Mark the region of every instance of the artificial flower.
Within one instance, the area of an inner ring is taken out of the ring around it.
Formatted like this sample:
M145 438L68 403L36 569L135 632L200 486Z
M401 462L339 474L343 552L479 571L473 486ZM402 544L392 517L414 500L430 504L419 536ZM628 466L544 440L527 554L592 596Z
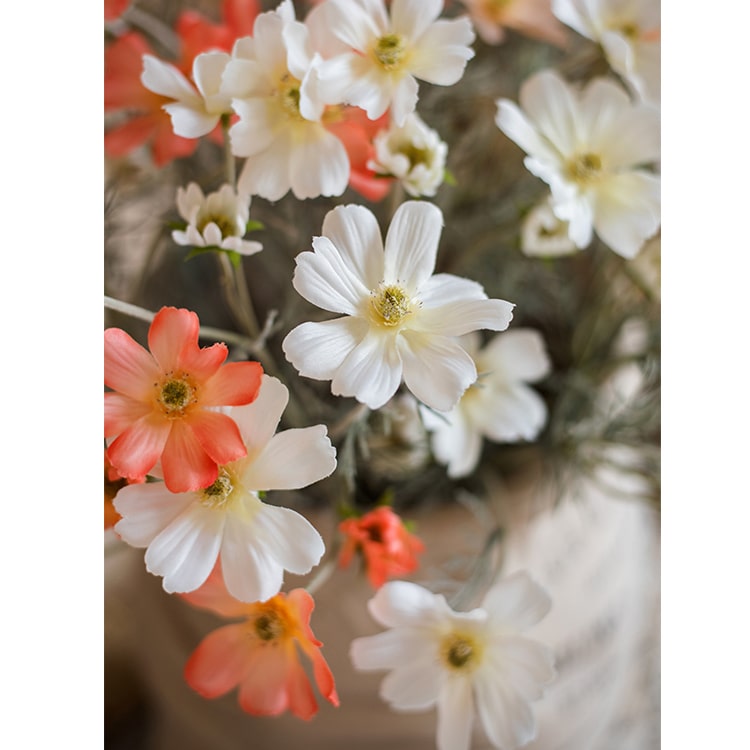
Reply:
M324 322L304 322L292 330L281 344L287 358L304 377L330 381L333 395L352 396L372 409L379 409L395 394L402 380L415 397L433 408L446 411L452 408L465 390L476 378L475 364L454 337L479 329L504 330L510 324L514 305L504 300L488 299L479 283L448 274L433 274L443 219L440 209L428 202L408 201L396 210L384 243L374 214L362 205L337 206L323 219L322 236L313 238L313 250L297 255L293 286L311 304L344 316Z
M382 131L374 138L375 156L368 164L376 173L396 178L403 186L406 193L413 197L434 196L444 179L447 145L435 130L428 127L416 112L412 112L401 127L394 123L386 130Z
M502 43L506 37L505 29L511 29L523 35L561 47L566 44L567 38L564 28L552 12L549 0L460 0L468 11L477 33L485 43L494 45Z
M469 475L479 463L483 439L504 443L535 439L546 422L547 408L542 398L527 384L542 380L552 368L541 335L535 330L518 328L497 335L483 348L479 348L480 342L478 336L471 334L462 339L462 343L475 362L479 378L463 395L456 407L448 413L436 413L423 408L422 414L425 425L431 432L433 453L439 463L447 465L447 472L450 477L457 478Z
M113 527L121 517L114 507L113 501L119 490L128 484L144 482L145 478L131 480L121 475L109 460L105 448L104 457L104 528L105 530Z
M339 554L339 565L343 568L348 566L357 552L361 553L368 581L375 588L379 588L390 578L396 578L410 573L417 569L419 564L417 556L424 551L424 545L420 539L408 531L401 518L391 507L382 505L361 516L344 519L339 525L339 531L346 538Z
M606 58L613 70L619 74L642 100L656 106L660 105L661 84L660 0L552 0L552 9L557 17L580 34L600 44Z
M414 110L418 99L419 79L432 84L447 86L453 85L462 77L466 64L475 54L470 46L475 38L469 18L437 19L443 8L443 0L393 0L389 11L382 0L329 0L318 7L325 16L330 34L349 47L350 51L328 57L319 68L321 92L328 103L345 102L363 108L371 119L376 119L389 110L396 125L403 125L408 114Z
M559 219L555 214L551 203L550 196L546 196L525 215L521 227L521 249L524 254L530 257L557 257L575 253L578 249L569 236L569 222Z
M259 492L300 489L331 474L336 466L335 450L328 439L324 424L274 434L289 397L287 388L277 379L264 375L258 397L252 404L227 410L239 429L247 456L222 464L215 482L195 491L173 493L160 482L125 488L119 492L114 505L123 518L114 529L131 546L146 548L145 562L149 572L163 577L163 588L169 592L190 592L202 585L219 560L224 581L232 597L246 602L269 599L281 589L285 569L301 576L319 562L325 547L320 535L305 518L293 510L265 503L259 497Z
M453 611L443 597L412 583L401 581L387 582L368 604L372 616L388 630L377 635L358 638L352 642L350 653L355 668L362 670L391 670L381 684L380 696L398 711L420 711L437 706L437 750L468 750L474 718L478 717L491 744L504 750L521 747L535 738L536 726L530 703L541 697L544 685L554 678L552 652L545 646L520 634L543 618L550 608L550 601L544 590L523 572L518 572L494 585L486 594L479 608L466 612Z
M225 184L217 191L205 196L198 185L192 181L187 188L179 187L177 193L177 206L179 214L189 225L183 230L174 230L171 235L177 244L198 247L216 247L246 255L251 255L263 249L261 243L242 239L246 232L249 217L250 197L237 194L230 184Z
M647 105L632 102L625 91L613 81L603 78L594 79L581 89L571 86L553 70L543 70L526 80L520 90L520 107L505 98L497 101L496 125L528 154L524 162L528 170L551 186L553 212L558 218L569 223L569 236L578 248L588 247L594 232L614 251L625 258L633 258L648 238L655 234L660 224L660 177L643 166L658 160L660 153L660 120L658 111Z
M303 589L295 589L287 594L280 593L266 601L251 603L242 603L228 595L218 576L212 576L200 590L182 597L190 603L226 618L243 618L242 622L222 626L205 637L190 657L184 669L184 676L189 686L205 698L218 698L237 687L240 708L251 715L276 716L287 710L301 719L309 720L317 713L318 707L307 672L300 662L300 651L311 662L313 678L322 696L334 706L340 705L333 675L321 651L322 644L315 636L310 626L310 618L315 605L312 596Z
M224 77L223 92L233 98L233 109L240 119L229 129L233 155L246 158L238 180L238 190L249 195L257 195L272 201L278 200L290 190L299 199L340 195L346 188L349 178L349 162L344 144L323 125L325 107L317 94L316 64L320 58L311 51L307 26L295 20L292 0L285 0L276 10L260 14L255 21L253 36L239 39L235 45Z
M198 316L189 310L163 307L154 317L148 332L149 352L119 328L107 328L104 333L104 383L114 392L106 392L104 406L105 438L114 438L107 450L108 458L122 476L132 479L143 478L160 461L166 486L173 492L196 490L211 485L219 475L219 466L247 455L237 424L229 416L216 412L216 407L251 403L256 398L261 383L262 367L258 362L236 362L224 364L229 349L221 342L204 348L198 346L199 328Z
M104 21L115 21L123 14L130 4L131 0L104 0Z

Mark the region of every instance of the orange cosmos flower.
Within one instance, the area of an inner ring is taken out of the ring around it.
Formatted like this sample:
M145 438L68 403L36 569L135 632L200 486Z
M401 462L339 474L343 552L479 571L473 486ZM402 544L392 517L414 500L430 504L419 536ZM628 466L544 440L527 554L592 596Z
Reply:
M416 556L424 551L424 545L420 539L408 532L400 517L389 506L380 506L360 517L346 519L339 524L339 529L346 539L339 556L339 564L342 568L349 565L356 551L362 554L368 579L374 588L382 586L388 578L398 577L416 570L419 564Z
M220 573L215 569L204 585L194 593L182 595L189 603L212 611L224 617L241 618L245 621L223 626L207 635L190 657L185 667L184 676L191 688L206 698L217 698L237 687L240 707L251 715L278 715L288 710L297 717L308 720L318 712L318 706L310 681L300 661L300 649L311 662L314 680L322 696L334 706L340 705L333 675L320 650L322 643L315 638L309 623L314 604L312 596L303 589L295 589L288 594L280 593L265 602L243 603L231 597L224 587Z
M244 405L252 402L258 394L263 370L258 362L240 362L224 364L229 349L222 342L202 349L198 346L199 317L189 310L164 307L155 316L148 333L149 352L121 329L111 328L104 331L104 384L114 391L105 393L105 437L114 437L107 451L108 458L121 476L133 479L143 478L160 460L166 486L172 492L190 492L209 486L217 479L219 466L244 457L247 451L236 423L228 416L217 411L214 407Z
M563 48L568 40L565 28L552 13L550 0L461 0L467 9L478 34L487 44L497 45L506 39L505 28L511 29L525 36L547 42Z

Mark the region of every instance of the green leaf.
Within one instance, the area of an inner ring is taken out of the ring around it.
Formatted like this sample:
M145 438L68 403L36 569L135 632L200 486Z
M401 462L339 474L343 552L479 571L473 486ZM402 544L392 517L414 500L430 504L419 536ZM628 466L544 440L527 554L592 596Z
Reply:
M250 219L246 225L246 233L266 229L263 223L259 221Z
M454 175L447 168L444 171L443 181L447 184L451 186L455 186L458 184L456 179Z

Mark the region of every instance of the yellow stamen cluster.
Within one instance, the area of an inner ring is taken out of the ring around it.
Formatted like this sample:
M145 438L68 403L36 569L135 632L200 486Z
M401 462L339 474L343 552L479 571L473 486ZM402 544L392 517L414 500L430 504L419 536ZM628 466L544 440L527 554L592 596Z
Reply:
M567 166L569 176L575 181L579 183L585 183L590 182L598 177L602 170L602 163L601 159L598 155L591 153L587 153L578 155L569 161Z
M375 318L377 322L387 327L394 327L400 325L405 317L411 313L411 300L405 291L397 285L382 286L372 293L371 297L372 307L375 313Z
M201 491L201 504L212 509L220 509L225 506L234 488L231 478L225 470L221 469L219 475L213 484Z
M275 640L284 633L285 629L283 621L276 611L269 610L257 617L254 622L254 627L255 633L261 640L266 641Z
M276 91L277 96L283 110L290 119L299 120L303 120L300 110L300 92L301 82L290 74L286 73L280 78L280 84Z
M155 383L157 401L161 406L165 415L174 418L184 416L186 409L193 403L197 403L196 390L186 373L182 373L176 377L171 371L161 383Z
M441 655L443 660L448 667L455 670L461 670L474 669L478 664L481 659L482 651L481 646L473 636L456 632L452 632L443 638L441 645Z
M214 223L220 230L222 237L239 236L237 229L236 223L232 218L219 214L209 214L199 217L196 226L199 232L203 232L206 226L210 223Z
M397 34L390 33L383 36L378 39L373 49L373 53L375 58L386 71L392 71L400 67L403 62L406 55L406 43L403 37Z

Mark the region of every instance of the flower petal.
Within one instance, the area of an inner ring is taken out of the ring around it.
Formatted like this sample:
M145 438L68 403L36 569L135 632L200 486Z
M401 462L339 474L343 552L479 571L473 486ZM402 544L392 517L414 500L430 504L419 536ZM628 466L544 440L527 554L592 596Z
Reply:
M242 709L251 715L264 716L274 716L283 713L289 706L288 682L291 671L294 667L296 655L285 648L266 648L256 644L250 655L250 664L239 690L239 702Z
M274 435L289 400L289 391L281 381L274 377L263 373L257 398L252 403L229 410L227 414L236 422L247 450L248 459L253 461ZM255 489L267 489L250 485Z
M450 86L458 82L464 72L467 62L474 57L474 52L469 46L475 38L471 23L468 17L453 19L441 19L432 24L419 39L414 49L409 66L413 75L432 84Z
M488 663L494 668L497 682L504 682L524 699L530 701L536 700L543 696L544 687L555 679L554 656L549 647L528 638L504 635L502 639L495 642L487 652Z
M220 406L241 405L251 403L257 396L260 387L263 368L259 362L231 362L223 365L204 385L201 391L201 403L206 406Z
M211 132L219 122L220 116L204 112L202 103L200 108L179 102L174 103L165 104L163 108L170 116L175 134L184 138L199 138Z
M479 370L501 372L504 381L523 381L531 383L541 380L549 374L551 367L544 340L539 332L533 329L515 328L494 337L484 348L478 358L477 366Z
M466 476L471 473L480 460L483 443L479 431L468 422L464 409L459 405L448 414L434 413L426 409L423 410L425 426L432 431L431 443L433 454L438 462L447 466L448 477L455 478Z
M188 103L197 106L201 106L201 98L182 73L174 66L164 62L149 54L143 54L143 70L141 76L141 81L144 87L153 92L167 98Z
M183 420L199 443L205 453L215 464L224 465L243 457L246 455L246 448L236 424L233 419L225 414L201 409L190 414ZM208 486L204 484L200 487Z
M536 735L536 723L530 707L507 683L497 678L494 672L480 672L475 682L477 711L484 730L493 745L504 748L521 747L529 743Z
M116 328L109 328L104 331L104 385L137 400L145 400L153 393L153 383L159 378L159 368L152 355L123 330Z
M434 657L434 644L426 638L423 630L418 628L400 628L384 631L372 636L363 637L354 639L350 647L350 657L355 668L361 671L394 669L403 666L407 661L422 664L429 663Z
M348 185L350 169L349 159L343 144L321 124L312 122L297 128L293 156L289 164L289 179L293 194L300 200L322 196L340 196Z
M394 709L408 711L420 711L432 707L438 700L439 694L444 683L444 674L435 660L431 662L423 662L416 664L410 661L392 671L383 679L380 689L380 697L391 705Z
M478 330L484 329L502 331L507 328L513 317L514 304L501 299L491 299L453 301L438 307L422 306L410 327L417 331L440 333L443 336L460 336Z
M206 452L192 428L178 419L171 423L171 428L161 458L161 464L166 485L173 492L184 492L198 490L209 486L215 481L218 475L218 466Z
M151 404L116 393L110 392L104 392L104 438L111 437L120 434L136 422L150 414L153 408Z
M443 596L434 594L423 587L407 581L391 581L384 584L368 602L368 609L373 617L382 625L386 627L402 627L406 626L425 627L443 618L450 610Z
M551 599L544 589L531 578L525 571L519 571L501 580L488 591L483 600L481 606L489 612L493 624L505 628L509 628L518 632L525 630L540 621L548 612L551 606Z
M107 450L107 456L120 475L132 479L143 478L154 466L169 443L171 432L171 423L157 414L149 414L136 422L121 433L109 446Z
M438 700L437 743L438 750L469 750L474 714L472 691L472 682L461 675L447 679L441 689Z
M290 509L265 504L254 519L255 532L262 540L264 547L284 569L298 575L307 574L320 560L325 551L325 546L319 533L302 515Z
M148 344L151 352L162 370L166 372L179 368L181 353L188 347L197 347L200 323L197 314L187 309L179 309L172 307L163 307L156 314L148 331Z

